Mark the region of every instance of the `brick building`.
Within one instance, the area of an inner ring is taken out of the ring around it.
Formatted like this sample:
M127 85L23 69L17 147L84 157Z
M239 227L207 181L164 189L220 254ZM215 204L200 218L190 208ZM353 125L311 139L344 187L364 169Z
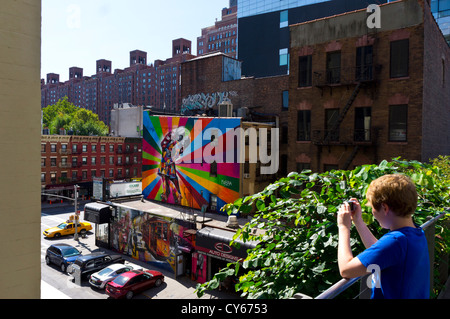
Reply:
M115 104L129 103L135 105L150 106L171 111L178 111L181 105L180 76L180 63L195 57L191 53L191 41L180 38L172 41L173 56L165 60L157 60L152 64L148 64L146 52L139 50L130 51L130 66L124 69L112 69L112 61L101 59L96 61L96 74L89 77L83 75L83 69L78 67L69 68L69 80L65 82L59 82L59 74L49 73L46 80L41 79L41 108L54 104L67 95L69 102L92 111L99 115L99 119L109 126L110 120L110 112Z
M291 26L291 49L289 87L289 135L288 170L310 168L314 171L321 171L335 168L346 169L362 164L377 163L384 159L389 160L398 156L408 159L426 161L439 155L450 154L450 118L449 114L450 88L450 50L431 13L428 1L416 0L406 0L380 5L381 28L369 29L366 22L369 15L365 9Z
M87 196L92 195L92 181L94 177L103 177L109 180L128 180L142 177L142 138L84 136L53 135L41 135L41 186L43 191L67 196L72 194L73 187L76 183L81 187L80 194Z
M181 110L185 115L204 114L211 116L233 116L242 117L244 121L273 123L279 129L280 141L280 168L279 173L285 175L287 171L287 138L289 118L289 75L258 78L250 77L241 77L241 62L220 52L209 54L184 62L181 66L183 79L182 94L183 101ZM223 113L218 106L224 101L230 101L232 105L232 111ZM268 176L257 176L261 181L266 182ZM252 179L255 169L252 165L249 171Z
M234 58L237 58L237 0L231 0L228 8L222 8L222 18L213 25L202 29L202 35L197 38L197 54L198 56L214 52L222 52Z

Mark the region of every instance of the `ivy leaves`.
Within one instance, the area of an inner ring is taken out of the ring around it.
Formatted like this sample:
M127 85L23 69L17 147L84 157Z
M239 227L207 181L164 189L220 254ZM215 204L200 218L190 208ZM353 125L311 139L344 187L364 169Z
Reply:
M448 203L448 180L443 178L439 166L421 163L416 161L405 161L398 158L390 162L383 161L378 165L366 165L358 167L351 171L336 170L319 174L307 170L300 172L293 172L266 187L262 192L242 198L223 207L230 214L252 215L252 220L236 232L235 239L259 241L259 245L248 252L248 257L241 263L231 263L208 282L197 286L197 293L200 297L206 289L214 289L220 281L230 274L239 276L239 281L234 288L247 298L291 298L295 293L300 292L314 297L340 279L337 264L337 252L338 234L336 222L336 213L342 202L354 197L360 201L363 211L363 218L377 237L381 236L383 232L374 221L370 209L366 204L365 194L371 181L385 174L401 173L409 175L418 187L419 203L416 222L424 220L427 215L434 215L436 211L441 211ZM355 230L353 228L351 243L354 254L358 253L364 249Z

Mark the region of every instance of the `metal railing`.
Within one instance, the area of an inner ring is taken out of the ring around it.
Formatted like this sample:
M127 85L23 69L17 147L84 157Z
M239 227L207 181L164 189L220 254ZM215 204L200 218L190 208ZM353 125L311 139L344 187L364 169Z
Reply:
M311 140L314 144L321 145L345 145L368 144L373 144L374 141L375 131L374 129L347 129L341 128L333 131L331 130L313 130L312 133Z
M374 67L375 67L372 63L367 65L352 67L343 68L339 67L329 68L325 70L316 70L313 74L312 84L315 86L320 87L332 85L344 85L353 84L359 82L370 82L375 80Z
M342 279L320 294L313 299L333 299L345 291L350 287L359 281L361 283L360 288L360 292L355 298L367 299L370 298L369 289L365 283L366 279L370 274L366 275L366 276L349 279ZM450 209L447 209L446 211L434 217L429 216L429 220L424 223L420 226L423 230L427 238L430 261L430 265L434 265L434 245L435 225L437 221L450 212ZM307 299L311 297L299 293L293 296L296 299ZM431 286L433 283L433 271L431 271Z

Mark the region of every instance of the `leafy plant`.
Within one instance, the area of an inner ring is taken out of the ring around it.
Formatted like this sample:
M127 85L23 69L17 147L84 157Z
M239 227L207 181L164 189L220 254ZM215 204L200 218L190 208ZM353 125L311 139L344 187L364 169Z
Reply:
M420 225L428 217L443 211L449 200L449 181L443 177L439 166L412 161L407 161L397 158L390 162L384 161L377 165L363 165L351 171L335 170L319 174L310 171L294 172L266 187L262 192L240 199L223 207L230 214L246 214L255 211L250 222L237 231L234 238L242 241L255 240L260 242L257 247L249 250L247 257L242 263L230 263L206 283L197 285L196 292L199 297L207 290L217 288L220 282L230 275L240 276L235 288L245 298L289 298L299 292L315 297L340 279L337 263L337 254L338 234L336 222L336 214L340 205L346 200L354 197L360 201L363 211L363 218L376 237L381 237L384 232L374 220L365 198L366 191L371 181L385 174L402 173L408 175L416 183L419 199L415 220ZM352 229L352 237L351 244L355 255L364 249L355 229ZM442 248L448 250L449 242L448 237L441 240ZM260 234L254 235L253 229L261 230Z

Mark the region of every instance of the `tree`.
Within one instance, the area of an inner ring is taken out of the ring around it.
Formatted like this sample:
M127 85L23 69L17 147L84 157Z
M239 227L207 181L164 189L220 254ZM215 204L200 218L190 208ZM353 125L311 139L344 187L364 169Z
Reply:
M58 134L60 129L63 128L67 131L72 131L76 135L89 135L104 136L108 134L109 130L107 126L103 122L99 120L98 115L89 110L75 106L74 104L69 102L67 97L65 97L61 100L59 100L56 104L47 106L43 110L43 121L44 127L48 127L50 131L50 134Z
M335 170L320 174L309 171L293 172L287 176L268 186L260 193L240 199L225 206L225 210L230 214L239 212L244 215L256 209L250 222L237 231L234 238L242 241L255 240L260 242L256 247L248 251L247 258L241 263L230 263L206 283L197 285L196 292L199 297L208 289L214 289L228 276L243 273L235 287L245 298L273 298L277 299L288 298L299 292L312 296L318 295L340 279L337 263L338 232L336 222L336 214L342 202L353 197L358 198L363 209L363 218L378 238L386 231L380 228L373 218L364 196L371 181L385 174L402 173L410 176L417 186L419 200L415 218L416 223L420 225L425 221L426 217L443 211L449 200L449 183L443 178L439 167L414 161L403 161L398 158L390 162L384 161L378 165L366 165L358 167L351 171ZM354 228L351 241L353 252L361 252L364 248ZM449 234L440 238L445 250L449 247ZM252 230L256 228L263 230L264 234L254 235Z

